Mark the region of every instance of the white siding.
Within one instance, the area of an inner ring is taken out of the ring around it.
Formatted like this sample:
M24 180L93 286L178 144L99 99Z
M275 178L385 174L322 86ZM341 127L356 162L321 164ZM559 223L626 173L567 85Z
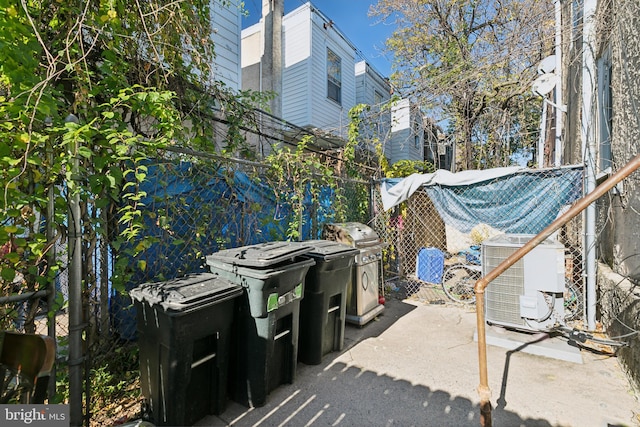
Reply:
M211 38L215 45L215 49L216 57L214 67L214 74L213 79L221 81L231 89L236 90L240 89L241 73L240 51L241 39L241 19L239 7L239 0L232 0L228 6L222 6L218 1L212 0L212 33Z
M360 130L360 134L364 143L362 147L368 149L371 153L375 153L375 145L369 145L365 142L372 142L386 144L390 134L391 120L391 116L388 110L381 112L381 105L390 101L390 86L388 82L368 64L364 60L355 64L356 90L356 103L369 105L370 109L365 114L363 118L363 125ZM379 94L381 99L376 99L376 92Z
M391 128L392 132L399 132L403 130L411 128L411 116L410 105L409 100L405 99L401 99L391 108L392 114L392 121Z
M375 93L377 92L381 95L383 103L388 102L390 98L390 84L363 60L355 64L356 88L356 104L365 104L373 106L376 104L375 99Z
M311 56L311 28L310 21L311 13L309 8L303 6L286 15L283 19L283 47L284 55L282 93L282 114L284 119L299 126L306 126L312 124L309 89L311 84L310 78Z
M304 61L299 62L285 70L283 77L282 110L283 119L299 126L314 126L311 115L311 105L312 101L309 95L309 88L310 84L309 77L310 60L309 58Z
M411 160L420 161L424 160L424 133L422 123L422 117L416 106L412 106L409 100L403 99L392 107L391 120L391 135L390 139L385 146L385 153L391 165L400 160Z
M303 6L286 15L283 19L283 34L284 68L289 68L300 62L308 60L311 54L311 27L310 23L311 17L311 12L309 8Z
M332 27L323 28L326 21L319 14L313 13L312 18L312 92L311 96L312 102L312 119L315 126L331 132L338 136L347 138L348 120L348 112L355 104L355 76L353 72L355 65L355 49ZM339 104L327 97L327 47L341 58L341 73L342 77L341 92L341 103Z
M255 24L241 31L241 64L242 68L255 64L260 62L263 50L262 37L260 28L260 24Z
M356 62L356 67L355 71L356 77L356 102L359 104L365 104L372 105L367 99L367 89L366 91L367 83L366 81L367 79L366 71L367 65L365 62Z

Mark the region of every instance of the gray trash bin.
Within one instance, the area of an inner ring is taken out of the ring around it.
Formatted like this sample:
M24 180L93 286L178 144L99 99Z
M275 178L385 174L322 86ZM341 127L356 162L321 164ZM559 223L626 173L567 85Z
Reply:
M206 261L211 271L243 287L244 291L234 317L233 347L235 356L230 365L229 395L234 400L247 406L256 407L264 405L268 394L280 385L294 382L297 362L299 318L300 301L303 297L305 276L314 261L300 256L312 249L307 246L285 242L271 242L262 244L247 246L221 251L206 257Z
M227 381L230 346L230 336L236 299L242 295L242 287L211 273L199 273L164 282L143 284L129 291L136 307L142 394L144 398L143 416L157 425L183 426L193 424L209 414L219 414L225 411L227 396Z

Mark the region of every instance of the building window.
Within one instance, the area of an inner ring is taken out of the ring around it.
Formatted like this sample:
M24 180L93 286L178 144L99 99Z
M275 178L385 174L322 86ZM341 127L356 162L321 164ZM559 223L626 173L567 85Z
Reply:
M341 60L339 56L329 49L327 49L327 97L340 104L341 104Z
M383 97L381 93L376 90L374 92L374 105L379 107L382 103L383 101Z

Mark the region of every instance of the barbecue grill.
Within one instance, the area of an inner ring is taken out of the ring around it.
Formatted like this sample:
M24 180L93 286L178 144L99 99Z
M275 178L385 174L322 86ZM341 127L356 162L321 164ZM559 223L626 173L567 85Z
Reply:
M359 253L355 256L352 280L347 292L346 321L353 324L364 325L382 312L384 307L379 300L382 275L382 250L386 245L380 241L378 234L370 227L364 224L355 222L325 224L323 228L323 239L339 242L359 249Z

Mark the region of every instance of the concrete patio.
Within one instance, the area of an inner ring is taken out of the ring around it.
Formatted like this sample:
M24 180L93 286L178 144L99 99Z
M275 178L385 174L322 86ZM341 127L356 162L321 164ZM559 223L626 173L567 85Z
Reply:
M206 426L479 426L478 367L478 346L475 340L476 320L474 308L448 304L436 299L432 302L389 298L383 314L363 327L346 325L344 351L326 355L320 365L310 366L298 363L295 383L282 385L270 393L266 405L259 408L249 408L230 401L224 414L203 418L197 425ZM512 349L496 345L488 345L489 383L492 392L493 426L554 426L597 427L639 425L640 403L616 358L582 349L574 361L528 353L534 344L524 344ZM552 338L552 347L561 348L570 345L561 338ZM500 331L487 330L499 337ZM527 333L521 339L532 339Z

